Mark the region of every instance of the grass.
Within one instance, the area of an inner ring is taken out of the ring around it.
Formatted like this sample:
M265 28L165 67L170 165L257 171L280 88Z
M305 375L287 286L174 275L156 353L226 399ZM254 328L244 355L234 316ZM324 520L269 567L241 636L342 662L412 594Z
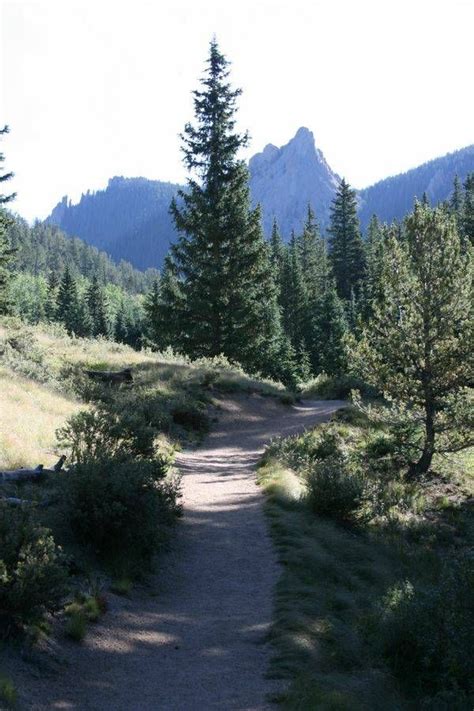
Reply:
M35 466L40 463L50 467L56 455L56 431L66 419L80 409L80 403L70 396L63 395L50 389L46 386L16 375L9 369L0 367L0 468L9 469Z
M92 339L70 338L59 325L26 326L17 319L4 317L0 321L0 355L2 359L0 370L0 469L35 466L39 463L50 464L50 460L56 456L56 430L74 413L82 407L87 381L81 383L82 369L112 370L132 367L135 381L134 390L138 396L152 397L163 411L163 418L156 431L162 439L171 438L177 444L194 432L198 439L207 431L211 421L205 416L215 396L231 393L256 393L280 398L283 402L291 403L293 399L281 384L252 377L222 358L204 359L193 362L170 351L155 353L148 351L136 351L125 345L114 343L102 338Z
M452 546L467 546L472 538L472 516L453 502L471 476L472 452L451 460L450 465L456 472L446 485L425 492L427 516L406 512L364 525L342 525L331 519L313 515L308 504L304 476L309 459L320 444L320 427L301 436L273 443L263 457L259 471L259 481L266 493L266 512L282 566L276 593L274 621L271 633L275 654L272 663L272 675L289 681L288 690L278 698L284 708L305 711L313 709L370 711L421 708L424 695L419 689L400 687L380 652L380 637L377 620L387 592L402 581L409 579L422 585L431 581L439 567L441 557L452 550ZM367 423L355 413L344 412L335 417L350 446L360 446L361 435L368 440L375 435L367 430ZM446 488L457 493L441 497L436 506L436 497ZM469 495L466 487L463 500Z

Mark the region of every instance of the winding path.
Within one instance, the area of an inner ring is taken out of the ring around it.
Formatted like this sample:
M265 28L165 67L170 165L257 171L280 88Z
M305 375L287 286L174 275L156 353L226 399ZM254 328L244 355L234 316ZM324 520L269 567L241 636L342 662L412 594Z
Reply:
M267 698L276 687L266 676L270 652L264 641L271 621L273 592L278 576L278 565L262 510L262 494L255 482L254 466L266 444L277 435L289 435L325 419L340 406L340 402L309 402L293 407L285 407L270 398L250 396L223 402L218 425L199 449L182 453L177 460L183 475L184 515L177 528L177 538L171 553L167 554L152 587L138 589L129 600L113 597L111 609L100 624L89 633L82 647L66 646L66 667L53 677L38 679L28 691L27 708L43 711L47 709L79 709L99 711L256 711L271 708Z

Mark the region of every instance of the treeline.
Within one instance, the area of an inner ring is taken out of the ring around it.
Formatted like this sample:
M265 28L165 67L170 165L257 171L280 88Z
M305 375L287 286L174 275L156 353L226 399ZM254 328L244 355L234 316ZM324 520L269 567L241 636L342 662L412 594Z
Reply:
M12 217L6 231L10 246L15 252L15 269L20 272L27 272L35 276L48 275L53 272L60 276L67 265L75 276L90 278L95 276L101 285L112 284L130 293L145 293L151 286L158 273L155 269L139 271L126 261L115 262L105 253L77 238L70 237L53 225L39 222L30 228L26 221L19 217Z
M76 277L67 265L59 278L54 271L48 277L41 275L35 276L27 272L17 273L9 283L9 311L29 323L51 322L63 324L69 334L81 337L93 337L102 336L138 348L142 347L145 327L143 302L144 298L140 295L134 295L111 283L102 286L95 275L90 279L80 276Z

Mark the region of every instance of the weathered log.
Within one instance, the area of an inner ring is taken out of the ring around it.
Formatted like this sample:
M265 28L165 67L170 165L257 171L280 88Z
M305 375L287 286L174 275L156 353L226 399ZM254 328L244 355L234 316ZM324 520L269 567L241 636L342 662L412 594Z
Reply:
M133 379L131 368L127 368L120 371L104 371L84 370L84 373L91 379L109 384L132 383Z
M45 469L43 464L39 464L35 469L22 468L14 470L10 470L0 471L0 482L20 481L31 480L36 480L47 474L54 474L60 471L66 459L65 455L62 455L56 464L52 469Z

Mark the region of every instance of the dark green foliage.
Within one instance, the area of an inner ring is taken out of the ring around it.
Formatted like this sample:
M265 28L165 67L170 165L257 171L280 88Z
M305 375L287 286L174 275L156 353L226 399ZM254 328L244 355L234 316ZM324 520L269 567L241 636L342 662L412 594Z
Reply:
M79 296L76 281L72 275L69 267L66 267L61 280L58 291L57 304L57 317L65 326L67 331L70 335L85 336L90 335L92 328L91 317Z
M468 175L464 184L464 191L461 216L461 235L465 241L474 244L474 172Z
M49 531L36 522L32 511L28 508L12 507L0 501L0 624L28 625L39 621L45 612L57 609L65 590L66 573L61 551L56 545Z
M166 540L169 527L173 520L176 495L175 485L164 482L166 467L160 461L105 458L107 459L91 459L75 465L64 482L63 500L61 504L63 517L68 523L77 542L90 548L102 561L119 569L126 568L128 572L140 573L145 565L149 565L153 556Z
M3 205L14 199L15 193L10 194L0 194L0 315L8 313L11 309L8 287L11 277L11 264L15 255L15 250L10 243L7 232L11 222L10 218L3 208ZM3 169L2 164L4 160L4 155L0 151L0 186L3 187L3 183L9 180L13 177L13 173L3 173ZM0 130L0 137L9 131L8 125Z
M181 324L184 314L184 296L176 274L176 268L172 258L169 254L165 260L164 267L160 281L155 280L151 290L147 295L144 306L147 319L146 324L146 334L153 347L157 349L164 349L169 346L178 351L186 349L183 340L187 337L181 330Z
M8 227L7 235L12 248L16 250L16 270L37 276L41 275L45 276L54 272L59 279L67 265L76 278L80 276L91 278L95 274L100 285L113 284L132 294L145 293L157 277L157 272L153 268L141 273L126 261L114 262L107 254L75 237L69 237L53 225L38 222L30 228L23 218L11 216L11 222Z
M282 273L282 287L280 299L282 307L282 319L284 331L296 352L300 349L301 345L309 335L308 312L309 304L302 267L300 252L296 238L293 233L290 244L286 251Z
M348 183L343 179L340 184L331 207L331 214L329 231L330 239L330 257L339 296L345 300L350 300L352 290L357 294L364 276L365 268L364 250L360 230L359 220L357 214L357 203L355 191L351 189Z
M307 498L309 506L314 513L340 521L356 521L363 501L364 491L364 482L361 476L350 468L348 464L341 456L329 456L313 465L307 476L306 480L308 489Z
M393 588L385 599L378 626L378 642L385 658L402 685L413 687L431 700L431 708L471 708L474 700L474 662L472 652L474 645L474 559L471 553L456 556L445 562L438 582L424 587L406 582Z
M107 304L102 290L95 275L94 275L85 296L88 311L91 325L91 334L93 337L109 335L109 326L107 316Z
M323 372L330 376L339 376L345 373L348 365L347 356L347 350L344 340L347 330L347 323L342 302L337 294L334 282L331 278L318 296L314 303L312 345L314 372Z
M174 289L163 294L163 325L171 313L175 330L175 341L179 349L194 357L223 355L247 368L269 374L280 336L276 295L268 248L261 231L259 209L250 209L247 167L237 157L237 151L247 143L247 136L234 133L236 102L241 90L232 90L228 82L228 63L213 40L201 89L194 92L195 125L186 124L182 139L185 166L198 177L188 181L188 189L179 193L182 204L173 201L171 210L180 236L170 255L168 271L174 280Z

